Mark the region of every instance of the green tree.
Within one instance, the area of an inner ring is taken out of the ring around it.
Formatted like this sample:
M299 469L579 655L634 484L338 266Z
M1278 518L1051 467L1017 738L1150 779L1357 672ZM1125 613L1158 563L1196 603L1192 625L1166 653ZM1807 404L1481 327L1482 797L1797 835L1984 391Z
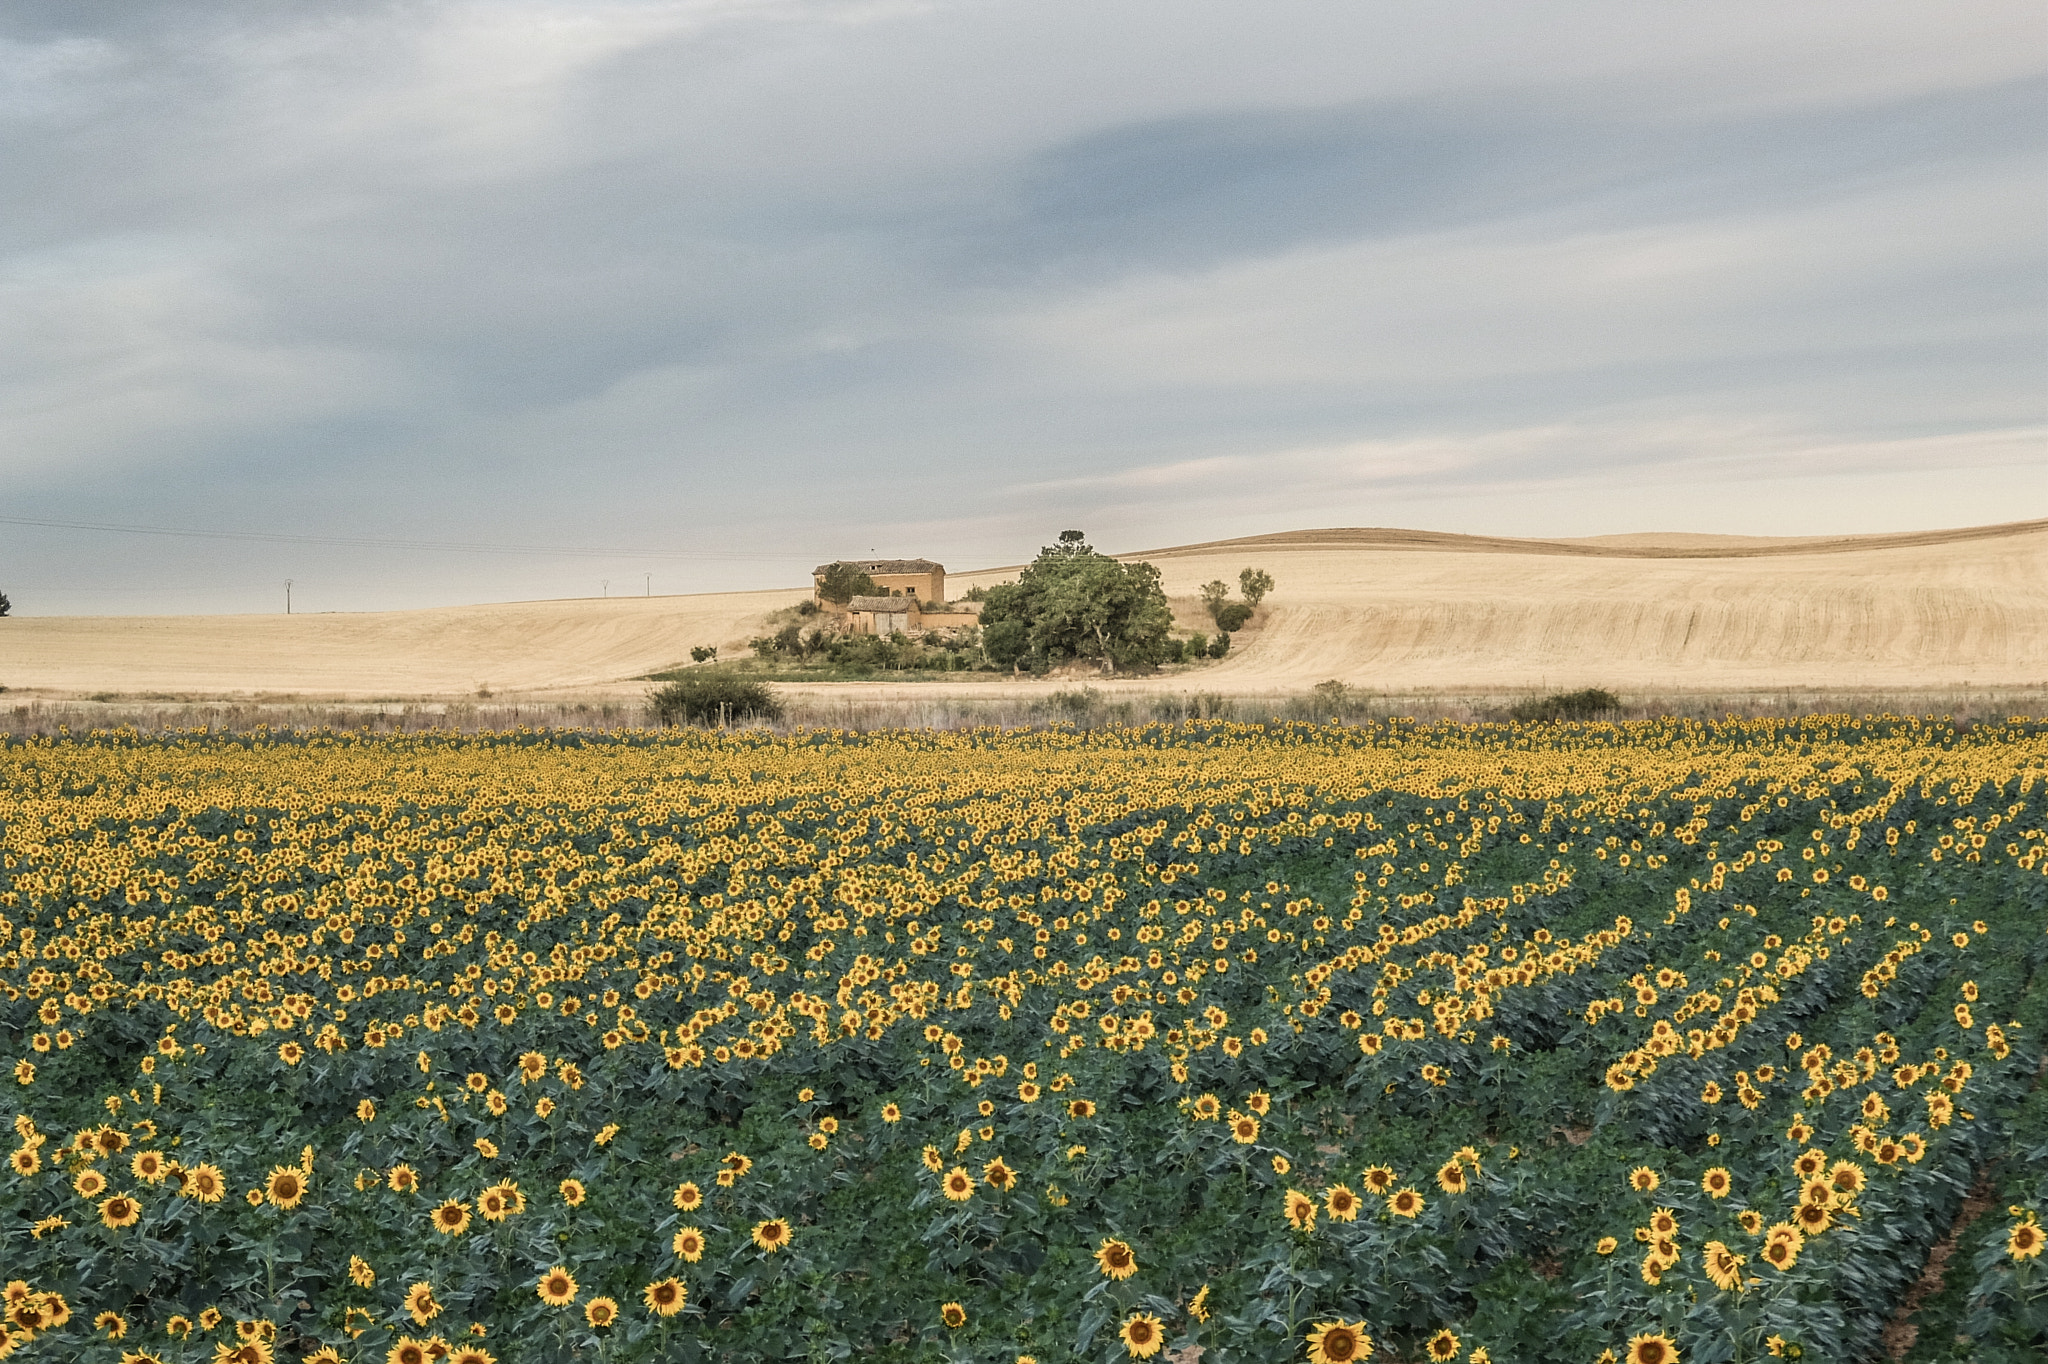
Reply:
M1256 609L1265 596L1272 591L1275 585L1273 578L1263 570L1247 567L1240 572L1239 579L1241 593L1244 599L1252 608Z
M823 600L843 605L856 596L883 595L882 591L869 574L855 565L841 560L827 565L819 581L818 591Z
M4 592L0 592L0 617L4 617L9 614L12 604Z
M1143 563L1127 564L1093 550L1079 532L1063 532L1057 545L1046 547L1016 581L989 589L982 611L983 646L992 663L1013 667L1028 660L1045 666L1071 659L1093 659L1108 669L1157 663L1167 655L1171 615L1156 567Z
M1228 601L1229 585L1220 579L1216 579L1204 584L1198 591L1204 607L1213 619L1217 619Z

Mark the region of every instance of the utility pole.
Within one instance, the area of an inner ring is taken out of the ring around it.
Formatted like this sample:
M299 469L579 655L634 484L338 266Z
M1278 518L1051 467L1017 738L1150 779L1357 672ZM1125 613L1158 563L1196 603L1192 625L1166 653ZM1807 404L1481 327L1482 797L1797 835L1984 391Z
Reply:
M651 572L643 575L645 579L645 591L644 595L651 598Z
M609 579L606 580L602 580L602 593L603 597L608 598Z
M292 614L292 594L293 580L287 579L284 583L286 594L287 615Z

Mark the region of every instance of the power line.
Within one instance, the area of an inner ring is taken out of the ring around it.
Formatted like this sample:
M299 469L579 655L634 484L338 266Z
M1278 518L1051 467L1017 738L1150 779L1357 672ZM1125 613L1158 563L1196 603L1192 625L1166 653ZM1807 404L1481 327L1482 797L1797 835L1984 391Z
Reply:
M681 559L699 561L741 561L784 562L793 556L752 552L727 552L540 545L498 545L469 542L409 540L390 538L335 536L183 529L9 516L0 516L1 524L125 534L283 544L306 544L523 556Z

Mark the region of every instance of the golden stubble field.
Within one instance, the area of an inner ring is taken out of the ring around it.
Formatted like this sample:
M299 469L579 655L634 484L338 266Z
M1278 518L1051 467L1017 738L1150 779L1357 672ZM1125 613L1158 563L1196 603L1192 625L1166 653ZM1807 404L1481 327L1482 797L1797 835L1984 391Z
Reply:
M1224 662L1160 678L1100 682L1113 689L1270 693L1301 690L1329 678L1380 691L1556 689L1592 685L1651 692L2022 690L2048 685L2048 520L1893 536L1784 539L1658 534L1575 540L1522 540L1383 530L1308 531L1147 551L1190 626L1198 584L1256 564L1275 576L1279 586ZM770 612L803 599L804 588L688 596L509 603L397 612L193 617L18 617L0 623L0 686L35 697L162 693L193 697L291 694L340 700L638 692L637 676L682 661L691 645L716 644L731 658ZM945 683L829 684L803 691L991 695L1071 684L980 677ZM1014 569L956 572L952 590L1004 580Z

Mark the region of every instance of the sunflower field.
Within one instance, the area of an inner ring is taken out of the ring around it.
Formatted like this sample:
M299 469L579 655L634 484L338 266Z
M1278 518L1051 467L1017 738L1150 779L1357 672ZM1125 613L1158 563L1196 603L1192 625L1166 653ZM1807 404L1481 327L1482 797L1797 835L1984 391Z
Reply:
M0 744L0 1021L15 1143L0 1184L7 1303L0 1353L74 1361L990 1361L1709 1361L1869 1359L1971 1191L1991 1208L1957 1233L1913 1359L2039 1360L2048 1325L2040 1214L2048 1152L2041 1038L2048 1021L2048 726L1836 716L1793 722L1343 726L1198 722L1101 731L403 736L107 732Z

